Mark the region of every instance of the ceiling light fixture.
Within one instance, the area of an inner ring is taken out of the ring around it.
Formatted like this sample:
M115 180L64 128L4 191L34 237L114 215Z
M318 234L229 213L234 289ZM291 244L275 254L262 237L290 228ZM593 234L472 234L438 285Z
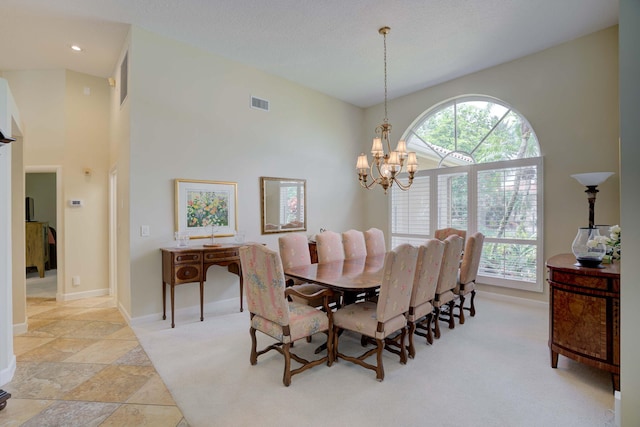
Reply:
M79 46L74 44L69 47L74 51L79 52L83 51L83 49Z
M374 138L371 152L373 156L373 162L370 167L367 156L363 153L356 159L360 185L369 190L377 184L381 186L386 194L388 189L395 183L402 190L408 190L412 184L414 175L418 168L416 152L406 152L406 142L402 140L398 141L395 152L391 150L389 138L392 126L388 122L387 111L387 57L386 36L390 31L390 27L381 27L378 32L383 35L384 43L384 122L376 127L375 132L377 136ZM402 170L406 159L406 170L408 174L408 181L405 185L397 179ZM370 171L372 182L367 184L368 170ZM386 153L383 145L386 145Z

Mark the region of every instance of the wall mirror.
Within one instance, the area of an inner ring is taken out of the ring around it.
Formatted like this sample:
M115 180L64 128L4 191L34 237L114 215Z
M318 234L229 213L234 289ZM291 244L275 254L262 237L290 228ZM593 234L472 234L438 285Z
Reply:
M298 179L266 177L261 177L261 220L262 234L277 233L299 231L306 231L306 180Z

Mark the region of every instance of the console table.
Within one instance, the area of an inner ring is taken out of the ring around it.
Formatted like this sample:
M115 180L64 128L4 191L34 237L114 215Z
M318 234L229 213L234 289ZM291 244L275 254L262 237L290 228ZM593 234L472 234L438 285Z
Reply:
M175 286L188 283L200 282L200 320L203 321L203 292L207 269L213 265L227 266L228 271L239 276L240 294L240 311L243 312L243 282L239 254L239 248L246 244L221 244L215 247L199 246L180 247L162 248L162 276L163 320L166 319L166 285L170 285L171 301L171 327L175 328L174 317L174 298Z
M552 369L557 367L559 353L581 363L611 372L614 390L620 390L620 263L602 264L603 268L588 268L577 265L575 257L571 254L562 254L551 257L546 264L549 270L548 281L550 285L549 326L549 343Z

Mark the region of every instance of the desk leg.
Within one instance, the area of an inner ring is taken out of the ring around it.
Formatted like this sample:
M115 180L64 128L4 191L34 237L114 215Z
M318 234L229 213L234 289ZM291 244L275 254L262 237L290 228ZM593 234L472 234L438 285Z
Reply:
M558 363L558 359L559 353L552 350L550 350L551 362L551 367L553 368L557 368Z
M618 374L612 373L612 383L614 391L620 391L620 375Z
M200 282L200 313L201 311L200 321L203 321L203 298L204 286L204 282L202 279Z
M241 271L240 270L239 278L240 296L240 312L243 312L243 276Z
M175 327L174 318L175 309L174 308L174 301L175 289L175 285L170 285L170 290L171 296L170 294L171 312L171 327L173 328Z
M162 291L163 309L163 320L166 320L166 282L163 281L162 284Z

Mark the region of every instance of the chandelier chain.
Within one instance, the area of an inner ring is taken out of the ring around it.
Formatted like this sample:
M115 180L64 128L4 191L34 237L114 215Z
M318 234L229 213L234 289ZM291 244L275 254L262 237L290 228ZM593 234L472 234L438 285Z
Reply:
M386 32L383 33L384 47L384 122L386 123L388 122L387 99L387 51L386 36Z

